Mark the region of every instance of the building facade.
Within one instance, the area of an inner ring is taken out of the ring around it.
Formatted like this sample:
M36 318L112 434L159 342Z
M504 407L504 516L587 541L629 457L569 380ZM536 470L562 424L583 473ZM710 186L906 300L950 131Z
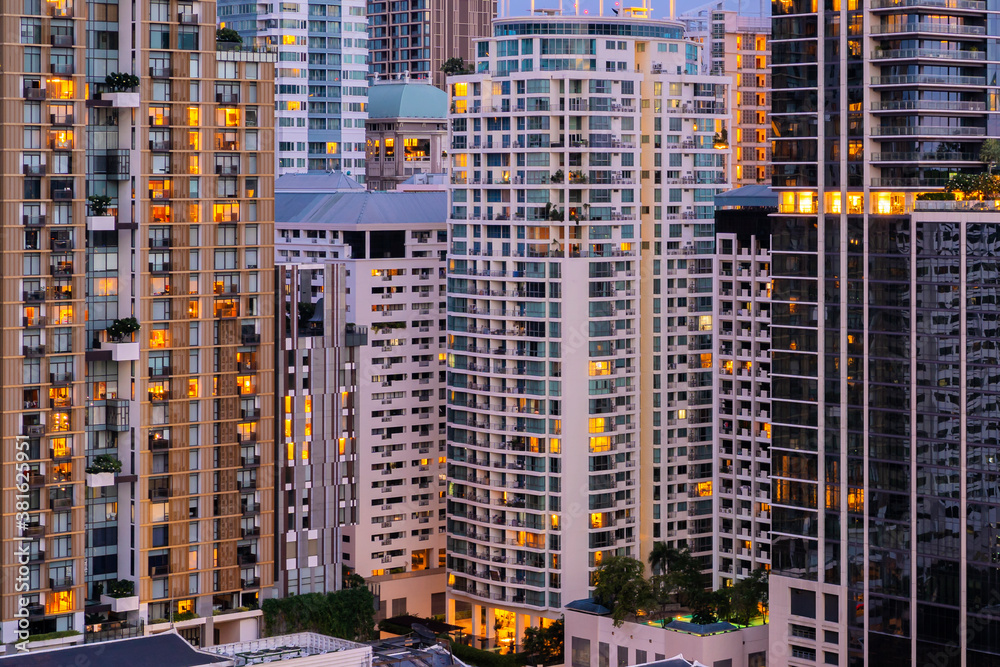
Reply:
M369 21L370 71L375 79L395 79L404 76L427 79L443 89L446 82L441 67L449 58L460 57L469 65L474 59L473 40L489 34L491 21L496 13L497 0L401 0L393 2L386 1L369 2L367 8Z
M12 582L27 565L26 591L4 590L0 615L4 644L16 640L17 617L27 614L30 634L77 630L74 641L93 641L139 633L143 622L194 615L186 636L201 644L214 642L212 614L251 605L273 580L273 371L261 361L273 356L273 331L266 323L273 286L273 52L217 44L214 2L149 2L143 17L132 15L131 5L62 2L26 3L0 16L5 33L18 41L4 44L3 239L3 492L3 577ZM138 74L138 83L120 78L113 88L105 76L115 73ZM224 615L213 626L226 635Z
M713 479L716 553L713 561L714 587L724 587L760 568L770 568L770 449L771 433L770 404L770 227L769 214L777 210L777 195L762 186L751 186L726 192L716 198L716 256L714 321L715 366L713 394L716 398L714 414L716 473Z
M282 252L327 252L324 262L343 267L343 284L327 286L343 290L344 316L356 331L367 330L367 342L351 346L346 372L353 378L350 414L355 446L342 480L354 487L352 500L343 504L340 550L344 566L365 578L379 599L379 619L408 613L424 616L444 613L444 502L445 443L444 384L445 354L444 271L446 196L443 192L398 193L394 192L288 193L278 192L278 246ZM335 292L323 298L338 298Z
M779 664L808 664L813 658L841 664L995 665L1000 649L990 582L996 575L994 548L985 546L997 529L990 461L994 460L989 374L996 361L988 343L991 318L985 289L996 269L989 235L995 220L992 204L980 203L976 214L958 212L960 203L918 200L918 194L941 188L952 173L983 171L978 154L983 136L998 136L997 115L988 109L996 33L985 4L976 1L935 9L890 2L822 8L795 2L774 4L772 117L775 133L772 181L782 199L772 227L772 420L772 610L772 627L789 627L791 652Z
M771 79L770 70L770 54L771 22L767 10L760 15L752 16L724 8L724 2L679 16L685 23L689 36L700 40L704 45L702 66L708 73L728 76L731 80L729 105L732 110L732 125L727 138L733 149L733 155L731 179L734 187L756 184L770 184L771 145L769 120Z
M365 0L338 0L330 3L308 2L248 3L237 0L218 0L220 25L234 29L249 43L276 47L278 52L275 110L277 138L275 147L278 175L311 171L343 171L362 183L365 177L364 132L367 107L368 47Z
M448 94L425 81L412 81L375 82L370 89L369 114L366 129L366 141L367 187L372 190L393 190L416 174L442 174L446 168Z
M621 20L560 16L497 19L490 38L478 42L477 74L451 78L450 144L448 457L449 622L465 623L477 641L500 645L519 642L525 629L557 619L565 602L588 596L593 572L607 556L625 554L640 558L653 539L664 539L670 529L688 531L688 507L666 506L670 474L686 498L693 479L711 480L711 335L712 197L725 186L726 152L714 141L725 122L725 80L697 73L698 45L684 39L681 23L642 19L628 11ZM689 344L701 350L691 371L704 380L702 394L653 392L686 380ZM693 336L672 340L683 363L665 354L661 330L693 319ZM700 431L664 428L691 404L706 410ZM711 491L698 506L706 559L711 553ZM705 464L689 477L684 459L692 434Z

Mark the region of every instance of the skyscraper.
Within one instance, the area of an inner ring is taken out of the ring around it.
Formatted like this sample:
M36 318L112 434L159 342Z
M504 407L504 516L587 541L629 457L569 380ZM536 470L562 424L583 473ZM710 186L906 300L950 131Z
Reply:
M368 3L370 59L370 71L378 79L392 79L406 76L430 79L436 86L445 87L445 75L440 68L449 58L460 57L469 65L474 61L473 40L488 35L497 6L496 0L381 0Z
M11 41L3 45L2 225L3 343L3 579L12 583L26 569L25 591L10 585L3 592L2 641L15 640L19 615L27 614L30 634L75 630L88 641L136 633L140 623L189 613L199 618L187 633L196 642L212 641L212 631L239 633L239 619L212 614L249 605L273 579L272 508L273 371L261 361L273 354L271 328L265 325L273 283L273 52L216 43L215 2L157 1L142 4L143 16L134 15L132 4L31 0L4 6L0 26ZM15 529L15 510L28 514ZM24 557L13 547L23 537Z
M247 3L236 0L218 0L220 23L239 32L247 43L275 46L279 52L275 106L277 174L341 170L363 183L365 172L364 150L368 68L368 43L365 0L338 0L330 3L308 2Z
M477 43L476 75L451 77L449 269L448 445L449 622L470 618L475 639L506 646L523 638L524 628L554 621L566 603L589 596L593 571L611 555L643 556L639 540L695 538L708 566L712 542L711 330L712 198L724 185L728 148L719 140L726 118L726 79L698 73L699 45L684 39L681 23L653 20L627 10L621 17L534 16L496 19L491 36ZM700 392L686 392L687 378L698 377ZM640 302L651 315L639 321ZM682 335L660 336L683 326Z
M782 200L772 228L773 276L772 629L788 630L790 651L783 664L980 666L1000 661L1000 627L995 617L997 511L993 467L996 459L991 374L998 362L992 344L992 283L998 270L991 238L997 219L991 203L966 212L964 202L922 201L918 194L940 188L952 173L983 170L977 155L982 137L999 134L991 91L997 31L987 16L988 3L964 0L944 5L876 0L868 5L790 1L774 3L772 123L775 135L773 180Z

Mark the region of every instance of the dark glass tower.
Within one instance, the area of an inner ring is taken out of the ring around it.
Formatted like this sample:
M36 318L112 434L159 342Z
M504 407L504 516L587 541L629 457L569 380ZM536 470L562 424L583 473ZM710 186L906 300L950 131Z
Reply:
M965 0L868 0L868 4L792 0L773 3L773 79L774 187L780 191L780 210L772 219L773 276L772 629L788 634L788 655L774 655L774 664L896 665L970 667L1000 664L1000 564L997 431L1000 427L994 380L1000 360L992 340L997 316L992 293L1000 275L996 232L1000 217L992 203L925 201L919 194L940 189L954 173L982 171L978 150L984 137L998 135L995 94L999 27L988 3Z

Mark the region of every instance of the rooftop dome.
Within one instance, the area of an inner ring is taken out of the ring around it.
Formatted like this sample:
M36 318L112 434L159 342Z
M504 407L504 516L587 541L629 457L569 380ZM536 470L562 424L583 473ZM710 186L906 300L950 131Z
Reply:
M427 82L413 81L394 81L385 83L376 83L368 88L368 119L395 118L446 118L448 109L448 96L444 91Z

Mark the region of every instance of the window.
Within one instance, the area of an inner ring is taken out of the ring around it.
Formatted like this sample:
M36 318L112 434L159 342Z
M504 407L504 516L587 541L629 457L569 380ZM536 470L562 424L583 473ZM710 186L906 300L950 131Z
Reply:
M590 646L590 640L585 638L576 637L572 637L571 646L571 655L572 667L591 667Z

